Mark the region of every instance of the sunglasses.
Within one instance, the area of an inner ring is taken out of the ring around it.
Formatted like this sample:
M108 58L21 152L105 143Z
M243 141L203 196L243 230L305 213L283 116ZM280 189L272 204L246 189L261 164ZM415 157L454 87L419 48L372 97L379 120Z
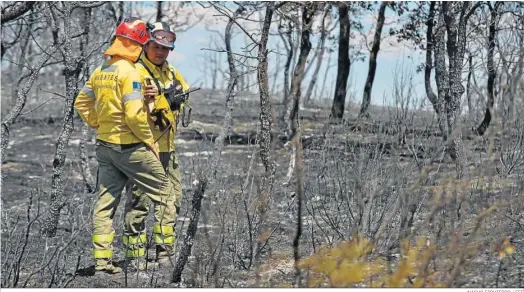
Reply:
M157 31L152 33L152 37L157 40L169 43L174 43L176 39L176 34L172 32L166 31Z

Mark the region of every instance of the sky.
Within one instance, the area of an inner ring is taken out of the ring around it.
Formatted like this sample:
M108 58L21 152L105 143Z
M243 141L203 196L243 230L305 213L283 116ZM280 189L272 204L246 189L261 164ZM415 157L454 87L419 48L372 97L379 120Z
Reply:
M224 49L223 36L228 19L212 8L205 8L196 2L192 2L178 10L177 17L168 9L164 11L166 15L165 20L170 24L187 21L193 26L185 30L177 30L176 49L169 54L168 61L175 66L191 86L211 87L210 55L220 60L219 66L224 72L228 72L227 56L225 52L216 53L209 49ZM380 105L394 103L392 96L395 80L395 70L400 65L413 72L413 82L418 100L425 100L425 92L423 84L423 73L415 73L415 67L424 61L424 55L419 51L413 51L403 44L397 43L396 38L389 36L389 30L398 20L396 15L389 7L386 11L386 19L382 34L381 48L377 60L377 66L372 93L372 104ZM330 57L326 52L320 71L314 98L331 100L333 96L337 69L338 41L328 40L326 45L334 49ZM277 34L269 37L268 48L273 51L269 54L269 88L282 93L283 81L283 66L286 56L283 42ZM352 62L348 83L350 84L346 100L360 104L368 71L368 60L369 52L365 47L362 52L367 58L363 61ZM126 15L140 16L145 20L154 21L156 14L156 2L146 1L126 2ZM351 19L359 19L364 26L363 30L371 47L378 8L379 1L375 10L362 15L349 14ZM232 50L241 55L245 46L251 42L244 32L235 25L233 27ZM239 20L240 24L250 33L260 31L261 22ZM350 41L350 45L362 47L364 43L364 37L354 29L351 30L354 36ZM303 95L307 90L315 64L313 63L302 84ZM312 58L317 48L319 34L315 33L311 35L312 48L308 60ZM338 22L329 19L325 26L329 28L334 27L331 35L338 36ZM228 83L219 72L218 88L225 89ZM314 28L315 32L319 31L321 15L315 17ZM264 16L264 9L249 18L261 20ZM271 34L276 34L278 23L272 22ZM326 71L329 65L324 91L320 92ZM256 82L256 71L250 75L251 84ZM233 11L237 5L228 1L223 3L228 3ZM252 88L252 92L257 92L257 87L255 83ZM256 66L256 60L251 59L251 65ZM171 2L170 7L180 4ZM252 51L254 57L257 52L256 48ZM336 9L332 9L332 14L337 14ZM277 79L272 78L277 70ZM255 34L254 39L260 38ZM276 79L276 86L272 85Z
M207 66L211 67L209 55L214 54L222 54L220 65L227 73L227 60L226 53L214 53L208 49L225 49L222 38L217 32L224 33L227 18L216 16L220 14L213 8L205 9L195 2L179 11L179 21L187 19L193 22L201 18L197 24L185 31L177 32L176 49L169 54L168 61L178 69L191 86L211 86L210 71L206 74L203 69ZM394 37L389 36L389 29L396 24L398 18L394 12L388 8L386 12L386 19L382 34L381 50L377 59L377 68L372 91L372 104L381 105L394 103L392 96L393 88L395 81L395 71L400 65L413 72L413 81L417 95L411 98L425 100L424 80L423 73L415 73L415 67L424 61L424 55L419 51L414 51L403 44L399 44ZM369 66L369 51L364 48L363 52L367 58L363 61L358 61L352 64L349 79L350 87L346 100L352 100L360 104ZM336 77L337 43L331 45L335 50L331 53L330 68L324 92L318 93L317 97L332 99L333 91ZM351 18L361 18L369 43L372 42L378 8L374 10L364 15L350 15ZM242 49L249 41L241 30L234 26L234 36L232 40L233 52L242 53ZM153 20L156 10L154 2L144 2L135 8L143 17ZM278 60L275 52L269 56L269 65L270 83L274 82L271 75L276 69L276 65L285 62L285 55ZM280 45L280 53L285 53L283 44L279 36L271 36L268 44L268 48L276 50ZM320 70L317 86L322 84L329 56L325 53L323 65ZM248 30L257 31L261 23L253 22L239 22ZM355 45L362 44L364 38L354 30L356 38L350 40L350 44ZM307 90L310 78L314 68L310 69L302 85L303 93ZM310 54L310 60L318 41L318 35L314 34L311 39L313 49ZM282 88L283 70L280 64L279 71L280 75L277 79L277 87ZM336 25L333 34L338 35L338 24L332 23L327 26ZM273 22L271 31L276 33L278 24ZM220 79L222 88L226 87L227 81ZM320 17L317 17L316 28L320 26ZM255 81L256 76L254 72L250 80ZM263 12L254 16L263 17ZM174 20L166 19L168 23Z

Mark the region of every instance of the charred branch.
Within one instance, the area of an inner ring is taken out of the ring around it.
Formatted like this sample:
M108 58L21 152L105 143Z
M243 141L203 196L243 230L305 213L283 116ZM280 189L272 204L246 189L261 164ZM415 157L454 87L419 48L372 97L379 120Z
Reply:
M17 2L15 5L7 7L3 9L2 10L1 23L2 25L21 16L33 8L33 6L38 2L32 1L28 1L26 2Z

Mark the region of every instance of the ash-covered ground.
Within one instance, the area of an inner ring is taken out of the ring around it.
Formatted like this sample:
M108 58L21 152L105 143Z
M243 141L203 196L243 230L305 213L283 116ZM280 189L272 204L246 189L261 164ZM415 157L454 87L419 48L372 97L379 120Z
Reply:
M375 108L373 114L376 120L360 123L350 117L343 125L328 123L329 106L316 104L300 109L304 153L303 168L304 195L300 255L303 259L322 248L350 239L356 232L376 242L370 258L386 259L393 269L401 257L401 240L408 237L413 244L420 237L434 238L438 252L430 265L439 281L453 287L522 287L524 225L523 166L518 164L510 171L499 160L518 144L518 135L494 130L485 137L468 137L464 139L467 156L467 178L454 182L455 168L450 158L429 164L442 143L433 117L425 112L409 112L406 119L399 120L395 109ZM211 179L205 192L197 237L183 275L183 287L247 287L257 285L272 287L291 287L294 280L293 240L297 229L297 180L294 171L290 181L285 181L292 150L285 147L279 128L282 105L275 103L273 128L276 137L271 156L277 165L274 187L262 225L262 234L256 233L260 220L258 196L264 168L260 159L256 136L259 126L259 101L256 95L243 94L235 98L232 133L226 140L216 177ZM95 275L91 253L91 217L96 194L87 192L83 182L80 161L81 120L76 119L67 154L64 193L67 203L62 211L57 237L45 238L40 235L40 225L50 198L53 155L61 121L59 113L51 120L41 113L34 116L23 116L12 126L8 151L2 166L2 287L41 287L170 287L171 269L141 273L131 272L117 276ZM225 93L198 92L191 96L191 122L187 129L178 124L176 147L182 172L184 197L176 228L179 247L183 240L191 209L191 201L198 172L205 168L214 150L214 140L223 124ZM123 264L122 238L124 194L114 219L116 231L115 259ZM506 235L517 250L500 261L495 250ZM96 177L97 162L94 153L94 133L90 132L87 147L91 172ZM355 108L350 106L345 116L355 116ZM260 240L263 248L256 255L256 245ZM367 281L356 286L369 286ZM154 257L153 246L148 255Z

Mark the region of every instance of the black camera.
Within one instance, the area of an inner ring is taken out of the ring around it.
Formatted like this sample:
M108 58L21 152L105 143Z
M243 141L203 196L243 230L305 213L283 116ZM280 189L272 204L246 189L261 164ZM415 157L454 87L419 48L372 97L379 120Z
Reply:
M181 105L186 101L187 101L189 93L185 93L181 90L177 90L174 85L164 90L164 95L167 100L171 110L175 111L179 110Z
M173 86L169 87L164 90L164 95L168 102L169 106L172 111L179 111L181 107L189 98L189 94L200 89L199 87L190 89L186 91L178 90ZM168 120L158 111L154 111L152 114L156 117L155 123L163 132L166 127L171 126ZM189 105L186 105L181 113L182 125L185 127L187 127L189 123L192 109ZM190 108L187 115L187 120L185 120L186 112L186 108ZM177 121L178 124L178 118Z

